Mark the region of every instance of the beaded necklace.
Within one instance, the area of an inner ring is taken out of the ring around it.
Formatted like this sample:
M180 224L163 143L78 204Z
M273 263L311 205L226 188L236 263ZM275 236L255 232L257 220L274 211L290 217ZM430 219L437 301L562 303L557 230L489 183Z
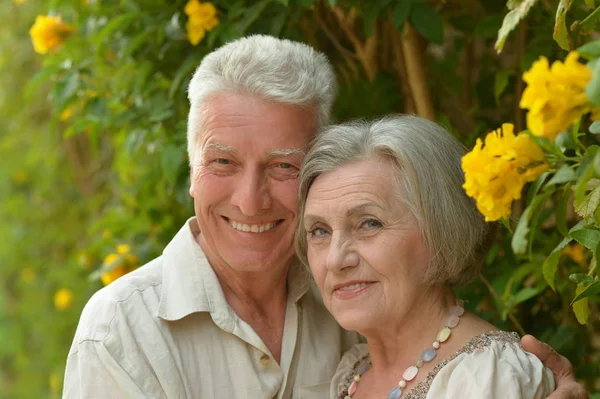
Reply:
M441 344L448 340L451 334L451 329L458 325L460 316L464 315L464 300L457 299L455 306L452 306L449 311L449 315L446 320L445 325L438 333L436 339L433 343L432 348L425 350L415 365L409 367L402 373L402 378L399 382L397 387L392 388L388 394L387 399L399 399L402 395L403 390L407 385L411 381L416 377L423 364L432 361L436 356ZM366 363L356 371L358 372L353 376L353 380L348 389L348 393L345 399L351 399L356 391L362 375L370 368L370 364Z

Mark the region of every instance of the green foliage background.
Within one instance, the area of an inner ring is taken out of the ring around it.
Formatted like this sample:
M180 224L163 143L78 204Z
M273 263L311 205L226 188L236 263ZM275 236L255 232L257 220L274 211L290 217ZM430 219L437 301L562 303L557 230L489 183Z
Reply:
M593 0L555 1L510 0L509 5L526 4L529 14L506 40L504 51L499 56L494 47L507 8L502 2L477 0L434 1L414 0L337 1L295 0L216 0L220 23L196 48L185 39L185 0L63 0L27 1L21 6L6 0L0 2L0 269L0 398L58 397L60 393L66 356L80 313L88 298L102 286L97 277L104 258L120 244L128 244L142 264L158 255L193 209L188 193L189 180L185 147L185 126L188 107L185 90L193 71L205 54L226 41L251 33L264 33L307 42L329 55L339 76L340 94L334 110L338 120L420 110L418 88L426 91L435 118L467 145L504 122L515 122L517 132L524 128L523 114L517 107L523 87L521 75L539 55L563 59L566 53L553 38L556 10L569 4L566 28L555 35L563 47L574 48L593 37L598 11ZM510 235L500 228L478 281L458 291L472 309L501 328L531 332L569 358L589 392L600 392L600 347L598 297L590 297L591 318L587 326L578 325L570 306L576 286L567 276L588 270L563 255L560 261L555 294L542 277L542 261L562 238L552 222L552 208L536 224L531 253L520 257L512 252ZM37 15L58 14L77 29L60 51L43 56L34 53L28 31ZM75 293L71 307L61 311L54 307L53 296L62 287ZM402 60L415 59L427 80L408 79ZM417 30L416 53L403 46L406 20ZM72 117L61 121L59 116L68 107Z

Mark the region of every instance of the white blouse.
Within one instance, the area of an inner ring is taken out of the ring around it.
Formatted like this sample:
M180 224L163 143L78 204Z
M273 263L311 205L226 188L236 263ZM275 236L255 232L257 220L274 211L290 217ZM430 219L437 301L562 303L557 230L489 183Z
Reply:
M482 334L474 338L451 356L438 364L428 376L402 396L402 399L432 399L459 398L463 399L502 398L541 399L551 394L555 388L554 378L550 370L544 366L538 358L522 349L518 334L501 331L496 331ZM359 344L350 349L343 357L332 380L330 397L342 399L346 398L348 388L359 367L366 362L370 363L367 344Z

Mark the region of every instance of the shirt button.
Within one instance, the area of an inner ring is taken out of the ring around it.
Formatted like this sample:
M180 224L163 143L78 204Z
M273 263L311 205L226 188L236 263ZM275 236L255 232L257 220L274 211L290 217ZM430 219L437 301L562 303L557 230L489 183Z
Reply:
M266 365L269 361L270 359L268 355L265 354L260 357L260 362L262 365Z

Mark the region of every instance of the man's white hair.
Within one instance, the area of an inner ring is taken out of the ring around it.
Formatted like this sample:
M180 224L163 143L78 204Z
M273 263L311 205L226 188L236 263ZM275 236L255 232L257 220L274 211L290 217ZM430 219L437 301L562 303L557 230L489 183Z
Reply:
M255 96L268 101L293 105L314 107L317 119L315 129L329 124L332 106L336 93L335 75L326 56L305 44L263 35L254 35L233 41L225 45L205 56L196 71L189 85L188 96L191 105L188 118L187 136L188 140L188 153L191 167L193 166L198 135L202 128L202 115L206 98L218 93L232 93Z

